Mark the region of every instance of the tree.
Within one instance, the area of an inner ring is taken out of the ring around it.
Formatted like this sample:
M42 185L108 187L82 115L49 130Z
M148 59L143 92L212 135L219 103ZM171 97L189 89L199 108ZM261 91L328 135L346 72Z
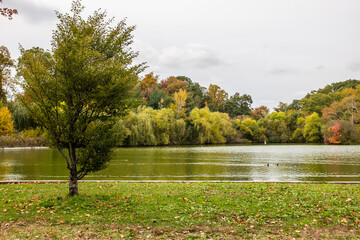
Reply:
M313 114L306 117L305 120L305 124L303 132L305 139L307 143L319 143L321 142L323 137L322 126L322 121L319 116L315 111Z
M246 94L241 95L237 92L232 96L228 100L224 101L221 107L222 108L222 112L225 112L229 114L229 116L233 118L240 115L248 115L251 113L252 107L251 109L251 105L253 102L251 96Z
M4 107L0 108L0 136L3 135L8 135L13 133L13 122L11 119L11 114L7 107Z
M185 109L184 109L187 97L187 93L186 90L181 89L177 92L175 92L174 97L174 99L175 103L170 105L170 106L174 111L175 112L177 117L185 116Z
M262 106L255 108L250 114L253 119L258 120L262 118L264 118L269 114L269 110L266 106L262 105Z
M231 138L235 135L235 131L233 127L229 117L227 113L214 112L210 112L209 108L206 107L201 109L195 108L190 112L188 119L189 123L192 128L192 135L190 140L194 143L202 144L207 143L225 143L227 140L227 138Z
M327 94L322 93L318 93L316 94L307 96L301 100L300 101L301 107L302 105L302 110L308 111L311 112L316 112L320 117L322 113L322 109L329 106L334 100L332 96Z
M260 138L260 130L259 126L256 121L250 118L247 118L241 122L240 128L240 132L244 138L248 139L249 140L253 143L259 140Z
M10 21L12 19L12 15L17 14L18 14L18 11L15 9L4 8L0 8L0 15L7 17ZM2 3L2 0L0 0L0 3Z
M150 73L145 75L145 77L140 81L139 85L141 92L142 95L145 101L149 101L151 95L153 91L157 86L157 84L158 76L154 76L153 72Z
M14 65L13 61L8 50L5 46L0 46L0 101L2 101L6 102L6 93L7 93L4 87L10 84L11 74L10 68Z
M173 94L181 89L186 89L188 82L186 81L180 80L174 77L175 76L171 76L165 80L162 80L159 86L160 89L164 89L165 92L168 96L173 95Z
M355 95L351 95L353 96L348 96L344 98L339 102L334 102L328 107L324 108L322 112L323 114L322 118L326 121L337 120L347 120L351 122L352 124L357 123L360 121L360 97Z
M82 178L89 173L104 169L111 156L112 150L115 144L113 128L115 121L114 117L121 115L131 106L131 92L138 80L138 73L144 69L144 64L133 65L132 60L138 55L131 48L134 26L127 27L125 19L113 26L113 20L106 20L106 12L97 11L86 20L80 17L84 8L79 0L72 2L71 13L63 14L56 12L59 21L52 37L52 52L43 51L37 52L21 50L22 54L18 66L18 71L23 80L18 82L26 93L17 95L35 120L46 130L51 144L57 148L65 159L70 173L69 182L69 192L70 196L78 194L78 180Z
M293 132L291 137L291 141L298 143L302 143L305 142L304 134L303 131L304 131L305 119L301 116L297 118L295 126L296 129Z
M286 117L284 112L273 112L266 117L267 127L266 125L267 130L267 134L269 141L269 142L276 143L285 143L289 141L290 137L290 132L287 126L286 121Z
M157 87L152 90L154 91L152 91L148 101L147 106L152 107L154 109L160 109L164 107L163 105L166 98L166 95Z
M190 80L187 80L188 84L189 82L188 89L188 97L186 101L186 108L188 113L193 109L196 107L197 108L203 108L205 105L205 101L204 94L206 90L206 88L201 86L199 83L195 82L195 83Z
M278 107L274 107L274 111L279 112L286 112L288 108L288 104L287 103L279 102Z
M222 89L217 85L210 84L208 91L209 103L213 104L214 107L217 111L219 108L220 104L226 100L227 100L228 96L228 92L227 94L226 91Z
M335 123L335 124L328 129L328 130L331 134L331 136L326 140L331 144L341 144L341 140L340 140L342 136L341 132L341 128L339 123Z

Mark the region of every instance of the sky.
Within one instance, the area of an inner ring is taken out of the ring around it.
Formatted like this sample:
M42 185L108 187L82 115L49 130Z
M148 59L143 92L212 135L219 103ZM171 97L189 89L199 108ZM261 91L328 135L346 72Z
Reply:
M147 62L148 67L143 74L151 72L163 79L173 76L186 76L206 87L212 84L217 84L232 96L235 92L252 95L254 108L263 105L273 108L280 102L290 103L294 99L300 99L310 92L331 83L352 79L360 79L360 26L360 0L203 0L134 0L130 1L108 0L82 0L85 7L84 17L99 9L106 10L109 17L115 17L115 22L126 18L127 25L135 25L133 49L140 52L137 62ZM16 8L19 13L10 21L3 17L0 18L1 33L0 44L8 48L13 58L19 58L19 44L26 49L38 46L45 49L51 49L52 32L56 27L57 20L55 10L63 13L70 12L72 0L4 0L0 7Z

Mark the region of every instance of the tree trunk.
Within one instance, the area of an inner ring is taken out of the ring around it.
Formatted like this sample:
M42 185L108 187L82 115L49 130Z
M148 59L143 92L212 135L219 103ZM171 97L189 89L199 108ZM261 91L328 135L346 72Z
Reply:
M69 195L71 196L78 195L78 181L76 171L72 171L70 172L69 185ZM76 172L75 173L75 174L72 173Z

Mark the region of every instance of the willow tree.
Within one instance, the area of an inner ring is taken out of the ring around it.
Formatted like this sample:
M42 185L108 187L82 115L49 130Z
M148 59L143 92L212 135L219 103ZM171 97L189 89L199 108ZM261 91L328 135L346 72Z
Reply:
M19 83L24 91L19 97L33 117L46 131L52 145L57 148L65 159L70 173L69 184L69 195L78 195L78 180L82 178L89 173L103 169L111 157L112 150L115 144L113 127L116 116L122 115L129 107L131 103L130 94L138 80L137 75L144 69L144 64L133 65L133 60L138 54L131 49L134 26L127 26L124 19L116 24L111 20L106 20L106 12L96 11L85 20L81 16L83 8L81 1L77 0L72 3L71 13L62 14L57 12L59 21L52 37L52 51L47 51L37 48L27 50L21 49L22 55L19 60L18 71L20 76Z

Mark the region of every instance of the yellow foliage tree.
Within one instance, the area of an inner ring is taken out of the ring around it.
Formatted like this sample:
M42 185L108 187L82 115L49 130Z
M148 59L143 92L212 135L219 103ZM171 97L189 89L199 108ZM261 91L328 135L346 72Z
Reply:
M187 97L187 93L186 90L181 89L177 92L175 92L174 97L175 104L171 104L170 107L176 113L177 117L184 116L185 116L185 106Z
M13 127L14 129L13 122L11 119L11 114L8 108L7 107L4 107L0 108L0 136L3 135L11 135L13 132Z

